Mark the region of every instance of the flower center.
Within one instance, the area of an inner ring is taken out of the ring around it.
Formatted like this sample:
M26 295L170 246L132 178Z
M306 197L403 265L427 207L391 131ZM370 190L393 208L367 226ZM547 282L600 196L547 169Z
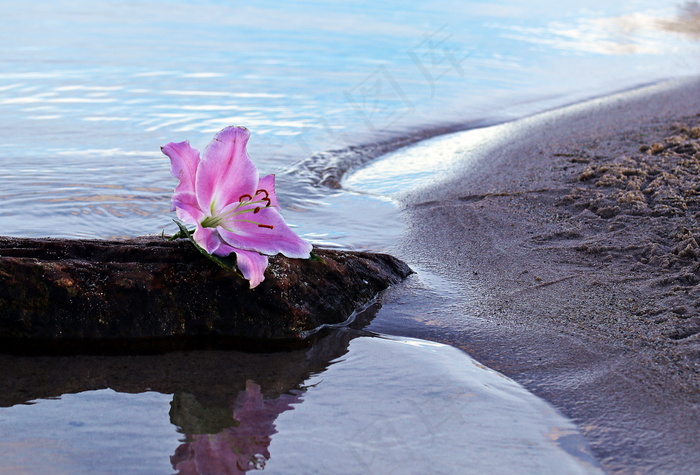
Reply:
M239 197L239 201L237 205L223 214L213 214L214 205L212 203L212 216L208 216L200 223L202 227L207 227L214 228L218 226L222 226L227 229L223 224L228 221L239 221L248 222L256 225L261 228L274 229L273 225L262 223L247 219L237 217L248 213L257 214L263 208L271 207L271 201L268 190L260 189L255 192L254 197L248 194L244 194Z

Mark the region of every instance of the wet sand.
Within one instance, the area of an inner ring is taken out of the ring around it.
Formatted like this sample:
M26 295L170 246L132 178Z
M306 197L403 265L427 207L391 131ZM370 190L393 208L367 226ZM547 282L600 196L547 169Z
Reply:
M700 473L700 189L700 81L693 79L649 87L542 114L506 126L491 146L477 151L447 180L412 192L405 201L408 230L399 249L399 256L455 282L455 291L477 296L462 308L451 308L442 318L461 325L450 343L460 347L485 364L517 380L577 422L606 471L624 473Z

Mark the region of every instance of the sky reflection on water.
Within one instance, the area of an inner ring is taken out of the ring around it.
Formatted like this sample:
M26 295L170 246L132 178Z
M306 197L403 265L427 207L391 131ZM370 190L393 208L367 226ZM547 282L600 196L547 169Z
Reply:
M140 2L65 0L40 0L29 7L19 2L2 1L4 25L0 32L0 220L4 234L17 236L114 237L171 231L169 198L175 183L159 147L170 141L190 140L200 150L224 125L245 125L253 131L249 151L262 173L276 172L285 218L316 244L386 250L402 233L401 219L388 198L373 198L368 186L355 193L317 186L328 169L344 170L375 157L381 142L415 134L431 135L445 125L499 122L642 84L700 72L697 4L671 1L477 2L258 2L254 5L230 5L220 1L152 0ZM218 380L234 371L191 369L192 374L212 376L201 385L216 401L194 398L208 413L168 414L171 402L180 401L193 410L193 389L139 387L135 390L99 382L74 394L64 385L54 393L22 397L1 411L0 469L20 466L66 473L123 471L151 473L173 469L170 458L187 439L185 419L211 426L210 414L233 416L232 402L250 379L269 400L305 387L302 403L280 413L269 449L268 471L322 467L337 473L405 468L433 474L488 463L533 472L553 467L597 473L573 425L510 381L475 364L464 354L449 347L366 338L356 340L344 360L277 385L259 380L266 370L223 388ZM388 184L393 192L412 188L424 178L418 166L417 176ZM83 377L94 383L108 367L97 368ZM381 172L373 176L378 191L388 180ZM421 164L417 148L404 165ZM152 369L160 372L167 358L160 357ZM26 406L27 399L59 397ZM423 147L425 157L441 151ZM305 364L287 356L297 370Z
M21 470L25 473L147 473L214 474L237 473L264 468L266 473L481 473L493 466L511 473L602 473L574 424L511 380L476 363L458 349L420 340L359 337L342 330L309 350L277 355L238 355L219 352L193 352L190 356L145 357L106 357L90 362L83 357L64 357L58 361L39 360L31 364L41 371L63 363L72 367L69 373L106 368L100 384L100 374L70 381L79 392L0 409L0 427L4 436L0 444L0 471ZM200 365L209 369L224 368L237 358L246 362L218 375L190 371ZM29 391L52 391L51 384L41 383L34 374L35 386ZM123 392L106 389L80 390L97 385L114 385ZM148 361L155 362L172 374L160 376ZM10 391L3 396L4 401L16 394Z
M699 72L696 3L638 1L615 3L598 1L558 2L404 2L345 4L338 2L258 3L254 6L181 0L134 2L64 0L57 2L40 1L31 10L15 2L4 2L5 27L0 32L0 155L0 192L6 205L0 219L5 234L35 236L113 237L157 232L168 223L168 195L174 184L158 148L169 141L189 140L201 147L224 125L244 125L252 130L251 153L262 172L283 175L281 193L291 219L303 233L345 246L367 246L360 238L367 230L348 227L337 232L308 212L320 192L299 178L298 162L320 152L379 141L437 126L477 120L498 121L649 82ZM134 200L131 209L99 191L99 185L112 185ZM348 167L341 153L315 157L319 167ZM339 206L334 227L343 228L343 213L353 213ZM41 196L60 198L47 207ZM151 191L135 194L132 187Z

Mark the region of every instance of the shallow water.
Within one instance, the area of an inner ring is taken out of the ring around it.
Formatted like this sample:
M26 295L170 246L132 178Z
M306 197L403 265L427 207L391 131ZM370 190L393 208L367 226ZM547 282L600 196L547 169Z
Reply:
M55 399L40 399L0 410L0 427L4 435L0 445L0 468L1 472L46 473L172 473L234 473L263 468L270 473L483 473L495 467L510 473L601 473L574 424L509 379L473 361L461 351L445 345L413 339L389 339L352 335L342 330L301 355L291 354L297 374L289 375L289 355L281 354L273 361L268 356L246 357L246 365L261 365L266 374L254 381L254 371L232 368L219 388L198 387L197 376L176 375L177 382L142 379L143 391L133 395L108 389L85 390ZM190 356L209 369L212 361L232 358L219 352L195 352ZM126 385L127 376L110 373L104 379L117 387ZM85 364L77 357L63 359L62 363ZM183 369L183 360L167 366L168 370ZM123 364L117 356L101 364ZM48 371L45 360L35 365ZM148 392L146 384L155 384L155 389ZM133 357L129 365L138 367Z
M263 173L277 172L288 219L314 241L346 247L370 246L384 241L383 227L345 218L356 216L357 202L312 186L331 167L345 169L373 157L377 149L328 152L362 144L375 144L422 131L497 122L641 84L700 72L697 32L688 20L693 9L674 2L641 1L614 3L601 1L553 2L397 2L344 4L340 2L257 2L255 6L231 6L222 2L158 1L133 2L68 0L36 3L31 10L16 2L2 2L5 26L0 33L0 195L4 205L0 217L3 235L101 237L142 235L169 228L168 197L175 185L158 147L170 141L188 140L201 150L216 131L227 125L245 125L253 131L249 151Z
M400 239L403 224L394 200L451 170L451 157L492 138L477 130L392 151L398 147L438 133L492 124L637 85L700 72L697 25L691 22L694 5L654 1L612 2L416 2L352 3L332 2L256 3L254 7L182 0L133 2L64 0L35 2L31 9L14 2L1 2L5 25L0 32L0 219L2 234L18 236L112 237L174 231L168 200L175 183L159 147L170 141L188 140L200 150L223 125L245 125L253 132L249 152L263 173L275 172L285 216L303 236L319 245L387 251ZM0 446L0 468L36 473L187 472L195 459L215 463L231 453L211 450L217 440L225 445L232 437L247 448L235 410L252 405L263 411L237 414L269 440L249 453L264 456L245 460L275 473L312 471L397 473L418 472L445 473L498 466L506 471L539 472L562 463L572 471L596 472L573 425L515 383L479 366L458 350L412 339L389 340L364 335L347 344L315 344L311 353L289 357L263 356L246 370L242 355L177 354L148 358L9 359L3 367L30 368L2 381L3 393L13 395L0 410L4 438ZM468 312L469 299L451 293L451 283L411 263L420 274L407 287L413 298L387 300L369 328L405 334L431 320L440 321L444 308L459 306ZM344 189L322 185L339 183L343 174L389 151L390 159L346 177ZM426 338L452 342L450 323L440 322ZM146 366L168 373L165 381L145 370ZM300 457L299 443L313 447Z

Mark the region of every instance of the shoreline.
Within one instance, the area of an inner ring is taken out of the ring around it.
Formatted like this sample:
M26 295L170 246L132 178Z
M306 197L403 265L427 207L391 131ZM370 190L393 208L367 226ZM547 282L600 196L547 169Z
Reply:
M700 276L700 225L694 225L700 215L700 179L700 79L687 79L626 92L526 118L502 128L505 134L470 158L451 177L402 196L407 232L398 247L398 256L458 283L456 292L477 294L464 308L446 310L444 327L453 334L446 343L462 348L478 360L512 378L550 402L578 424L604 468L610 472L631 473L671 472L693 473L700 464L697 439L700 432L700 291L695 288Z

